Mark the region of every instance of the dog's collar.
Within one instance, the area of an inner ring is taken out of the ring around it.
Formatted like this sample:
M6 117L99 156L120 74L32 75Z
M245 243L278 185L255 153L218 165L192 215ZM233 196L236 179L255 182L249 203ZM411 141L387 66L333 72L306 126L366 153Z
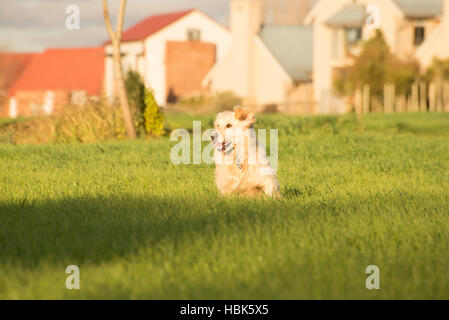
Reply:
M242 166L237 156L236 159L236 163L239 169L242 170Z

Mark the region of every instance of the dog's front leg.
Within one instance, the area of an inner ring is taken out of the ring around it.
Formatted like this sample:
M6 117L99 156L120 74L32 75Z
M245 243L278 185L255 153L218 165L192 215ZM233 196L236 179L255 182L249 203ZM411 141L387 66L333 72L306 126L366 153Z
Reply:
M281 199L281 196L279 184L276 178L275 177L271 177L264 180L263 187L264 194L272 198L279 199Z

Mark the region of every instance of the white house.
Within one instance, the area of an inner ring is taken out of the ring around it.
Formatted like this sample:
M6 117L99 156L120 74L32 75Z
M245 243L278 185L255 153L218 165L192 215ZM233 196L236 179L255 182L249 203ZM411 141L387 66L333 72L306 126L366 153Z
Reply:
M203 83L209 86L212 92L227 91L233 91L243 99L243 105L250 106L258 110L263 110L277 106L279 111L288 112L315 113L311 88L313 60L313 28L304 26L264 25L263 7L260 0L231 0L230 5L231 28L232 40L231 49L224 59L208 74Z
M429 65L434 56L445 58L449 57L448 24L442 23L443 11L443 0L319 0L305 19L306 24L314 28L313 71L314 92L317 105L317 113L341 113L346 111L345 104L333 94L333 77L346 67L351 65L354 57L360 52L362 41L371 38L376 27L381 30L392 52L404 61L416 59L424 67ZM367 13L370 7L375 9L376 25L371 25ZM449 0L444 0L446 17L448 16Z
M228 29L198 10L194 9L185 11L151 16L128 29L124 31L122 39L122 50L124 71L131 70L139 72L148 88L153 89L157 102L161 105L165 105L170 95L184 95L202 90L201 82L210 70L216 63L221 61L230 48L231 36ZM106 54L105 65L105 91L107 96L114 96L114 75L112 53L112 47L109 42L105 47Z

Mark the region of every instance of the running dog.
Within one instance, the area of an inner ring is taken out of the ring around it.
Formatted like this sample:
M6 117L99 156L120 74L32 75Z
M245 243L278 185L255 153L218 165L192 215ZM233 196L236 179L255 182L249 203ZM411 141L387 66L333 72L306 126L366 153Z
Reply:
M281 198L279 184L275 172L271 167L269 161L266 156L265 148L258 143L255 131L253 127L256 121L255 114L249 109L237 107L232 111L227 111L218 114L214 123L214 130L211 134L211 139L215 149L214 160L216 167L215 180L220 193L225 196L232 195L241 195L251 197L265 194L267 196L278 199Z

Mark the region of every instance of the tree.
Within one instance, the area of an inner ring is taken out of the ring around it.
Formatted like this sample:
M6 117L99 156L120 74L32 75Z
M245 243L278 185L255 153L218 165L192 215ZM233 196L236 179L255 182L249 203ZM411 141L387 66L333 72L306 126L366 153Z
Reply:
M116 92L119 98L122 109L124 119L127 132L129 138L134 139L136 136L136 131L133 122L128 97L126 92L121 56L121 40L123 32L124 15L126 4L126 0L121 0L118 15L116 32L112 29L109 13L107 0L103 0L103 11L106 27L112 43L113 51L114 71Z
M334 80L334 87L338 93L343 95L347 94L352 95L357 89L361 89L364 84L369 84L372 96L382 96L385 84L391 83L395 85L397 93L404 94L410 89L411 85L419 76L419 65L414 61L410 61L404 62L397 58L391 51L382 33L378 30L375 36L364 43L361 53L355 57L353 65L341 71L336 76Z

